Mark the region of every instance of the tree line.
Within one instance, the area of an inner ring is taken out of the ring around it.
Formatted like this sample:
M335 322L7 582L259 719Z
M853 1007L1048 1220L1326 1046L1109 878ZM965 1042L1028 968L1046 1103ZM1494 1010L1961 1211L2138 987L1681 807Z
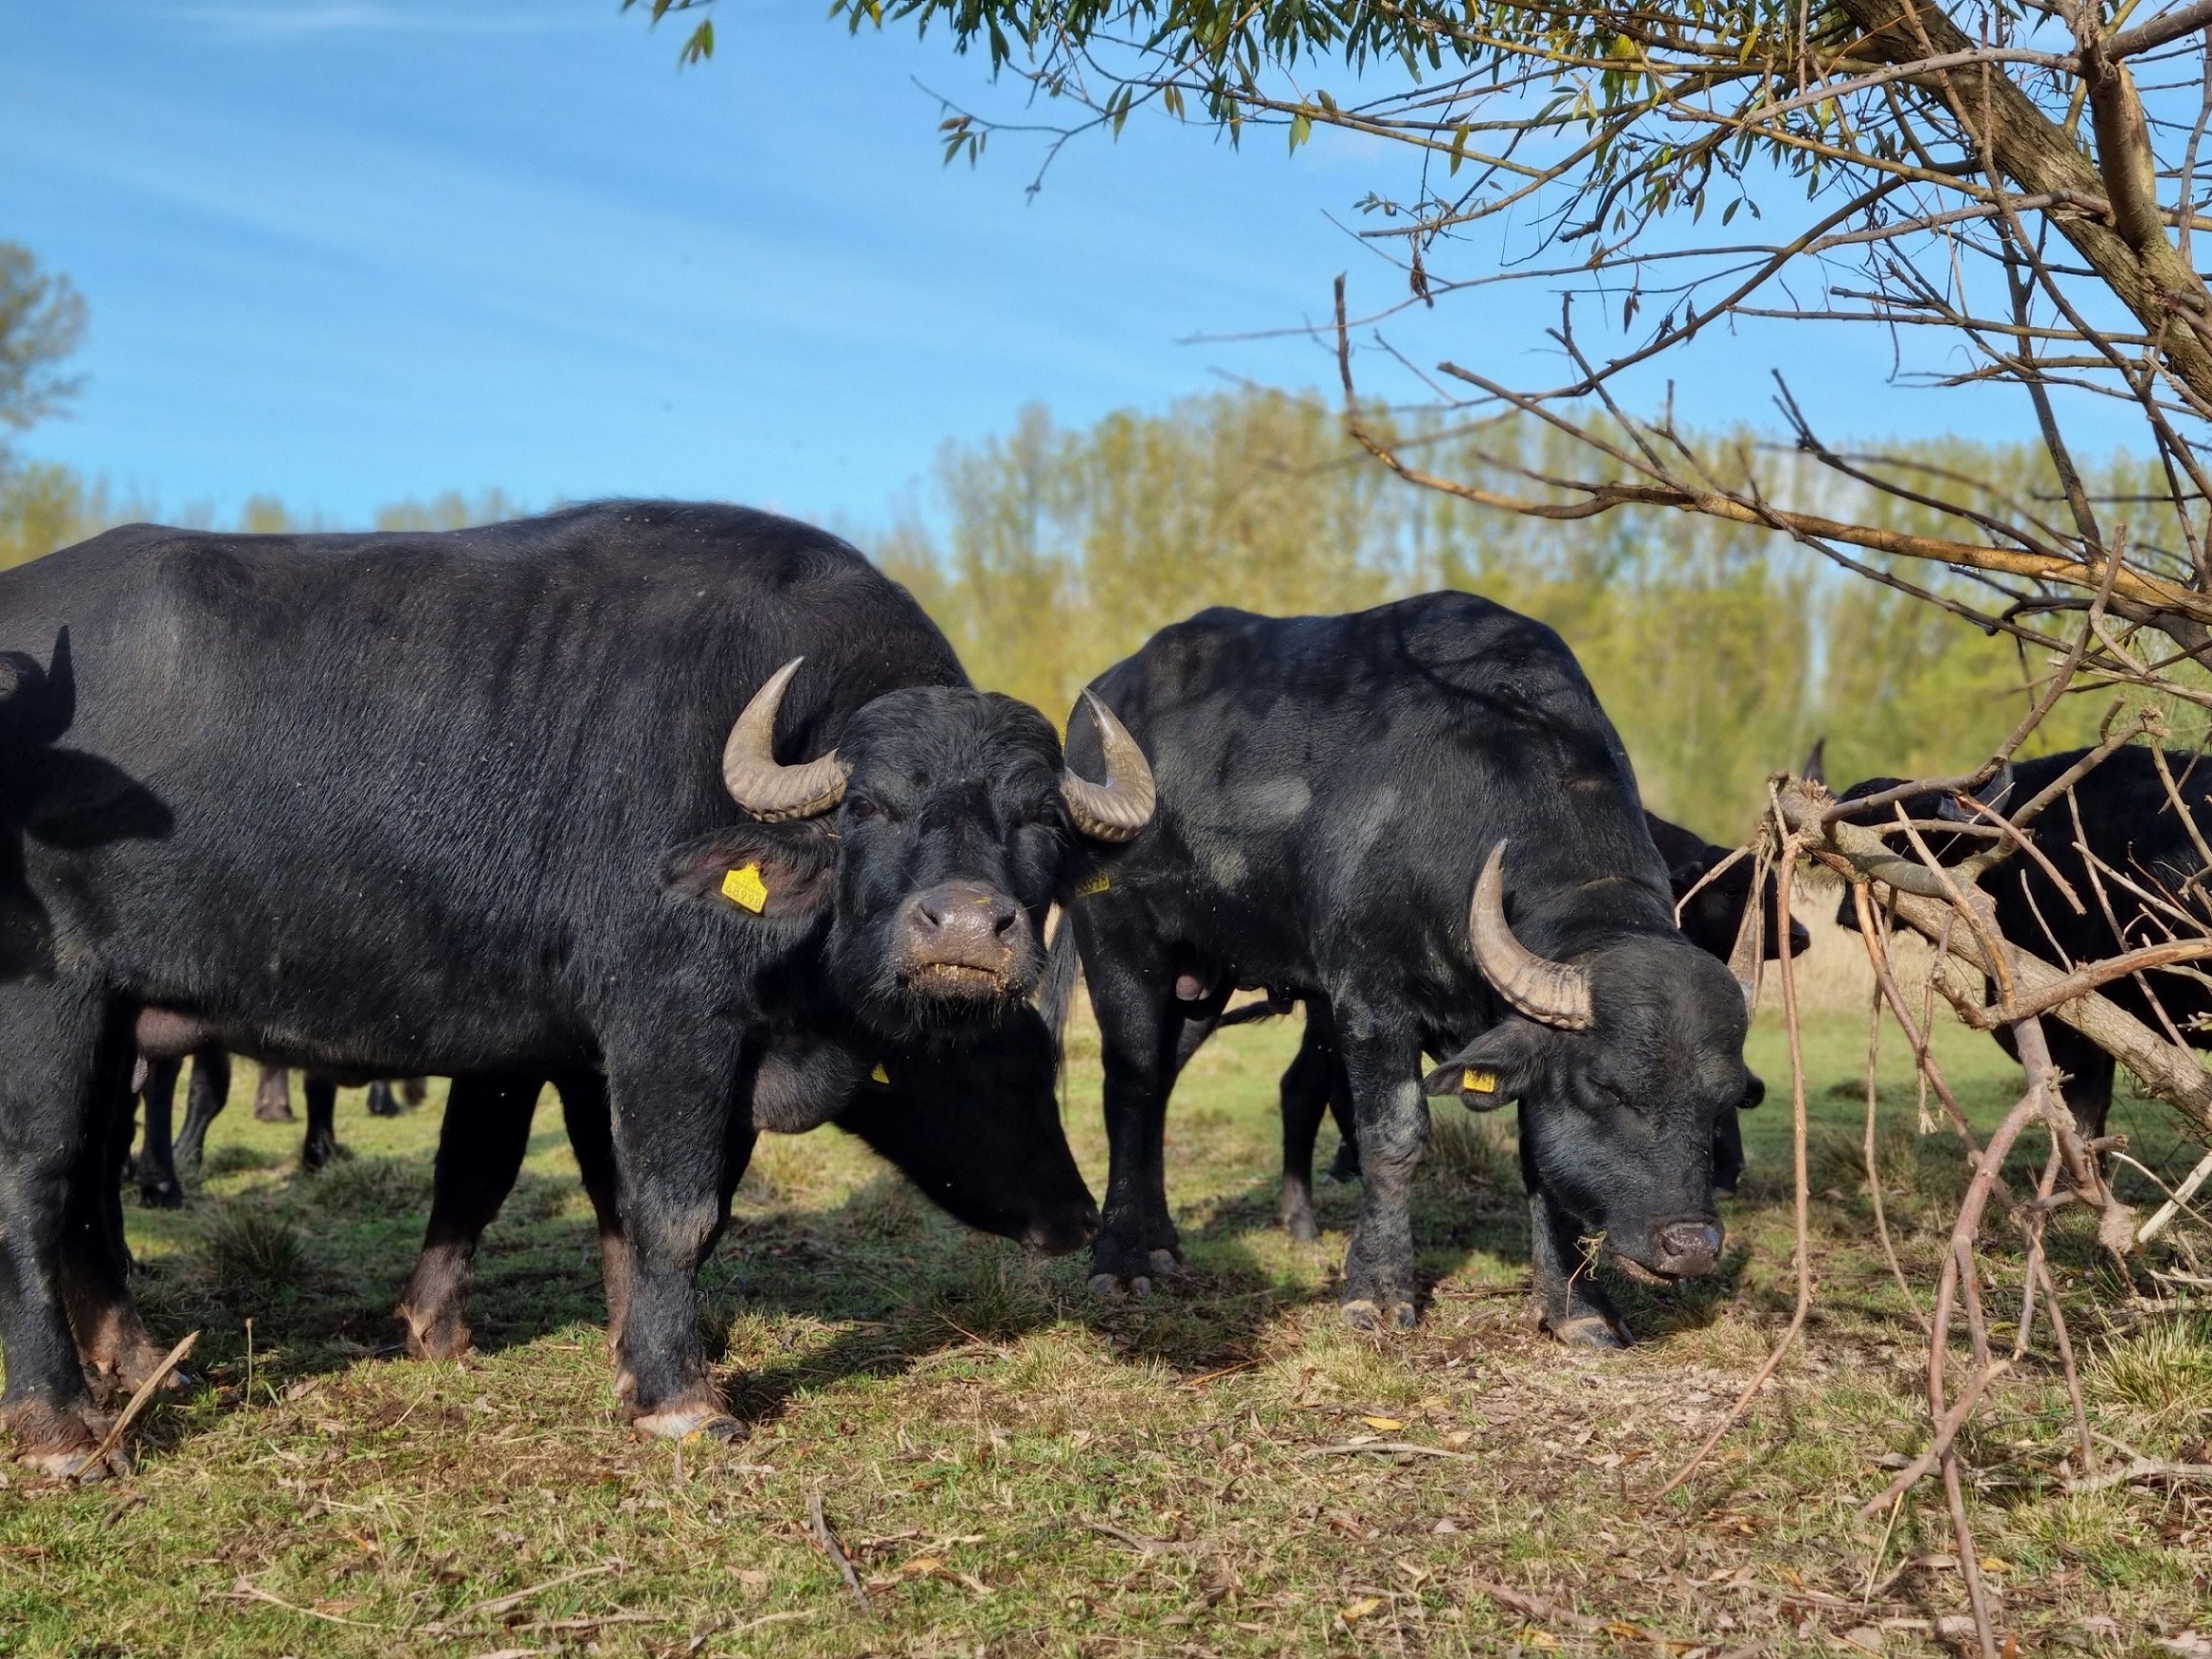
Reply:
M2049 664L1915 596L1847 573L1781 535L1663 509L1624 510L1586 521L1532 522L1399 482L1346 439L1339 412L1315 397L1236 390L1189 398L1160 414L1118 412L1086 428L1066 428L1033 407L1004 436L946 445L936 467L936 513L912 505L884 528L856 536L944 624L978 679L1063 716L1084 681L1164 625L1214 603L1279 614L1341 611L1435 587L1475 590L1555 626L1576 653L1627 743L1651 806L1725 841L1738 839L1763 800L1766 775L1795 765L1823 738L1831 778L1943 773L1986 754L2015 726ZM1401 430L1403 441L1435 469L1463 478L1545 464L1546 451L1570 439L1515 418L1468 429ZM1917 447L1906 462L1935 474L1994 479L2022 499L2058 498L2040 449L1950 441ZM2069 698L2037 734L2031 753L2092 740L2110 698ZM1844 506L1869 522L1919 531L1945 516L1873 490ZM1973 577L1915 564L1902 575L1938 594L1973 594ZM2140 496L2139 466L2122 456L2105 466L2097 485L2108 496ZM1719 474L1757 446L1748 435L1727 435L1698 447ZM1839 487L1826 475L1807 480L1833 498Z

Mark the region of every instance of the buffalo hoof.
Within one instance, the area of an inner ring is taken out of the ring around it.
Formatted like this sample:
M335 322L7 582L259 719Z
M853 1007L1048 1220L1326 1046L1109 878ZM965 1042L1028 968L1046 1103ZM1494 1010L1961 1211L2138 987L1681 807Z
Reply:
M1156 1274L1168 1275L1179 1271L1184 1266L1179 1253L1170 1249L1157 1248L1150 1251L1147 1258L1148 1264Z
M308 1172L319 1171L333 1163L352 1158L353 1154L350 1148L335 1141L326 1142L311 1142L304 1145L301 1154L301 1167Z
M748 1438L751 1432L748 1426L716 1406L693 1405L674 1406L634 1419L633 1426L638 1432L649 1436L681 1441L700 1436L725 1444Z
M398 1312L405 1327L402 1348L409 1359L428 1361L457 1361L467 1357L473 1349L473 1334L466 1322L447 1315L421 1320L403 1306Z
M1589 1313L1567 1319L1552 1328L1553 1335L1565 1345L1600 1350L1619 1350L1632 1345L1633 1337L1624 1323L1611 1320L1600 1314Z
M185 1197L180 1187L171 1183L156 1183L150 1184L142 1184L139 1187L139 1201L142 1207L152 1209L178 1209L184 1207Z
M1343 1319L1352 1328L1373 1334L1412 1330L1417 1323L1417 1310L1410 1301L1386 1300L1380 1303L1367 1298L1352 1298L1342 1305Z
M8 1425L16 1437L15 1460L29 1467L54 1479L90 1484L112 1476L127 1476L132 1470L120 1446L99 1456L100 1447L114 1420L86 1407L57 1409L41 1404L25 1406L8 1413Z
M1126 1294L1141 1298L1150 1295L1152 1287L1151 1280L1146 1275L1122 1275L1103 1272L1093 1275L1088 1282L1088 1289L1092 1295L1105 1299L1114 1299Z
M1309 1210L1298 1210L1283 1216L1283 1225L1293 1240L1302 1244L1313 1244L1319 1242L1320 1234L1315 1219Z
M295 1121L294 1112L288 1099L281 1101L265 1098L257 1098L253 1111L255 1121L269 1123L288 1123Z

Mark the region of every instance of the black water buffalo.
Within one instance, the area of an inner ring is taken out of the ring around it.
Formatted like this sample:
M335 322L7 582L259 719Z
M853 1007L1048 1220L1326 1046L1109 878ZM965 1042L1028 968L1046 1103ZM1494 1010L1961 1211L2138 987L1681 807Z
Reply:
M1057 1105L1057 1049L1038 1014L1025 1006L1011 1013L991 1042L922 1046L903 1051L787 1031L772 1038L753 1077L739 1133L803 1133L828 1123L860 1137L948 1214L979 1230L1005 1236L1048 1255L1079 1248L1092 1238L1099 1212L1067 1146ZM517 1077L456 1079L441 1129L431 1214L423 1248L397 1306L409 1353L423 1358L456 1358L471 1345L466 1303L479 1240L519 1175L542 1079ZM598 1217L611 1345L618 1345L627 1302L627 1253L618 1200L617 1169L605 1085L595 1072L553 1077L581 1177ZM721 1199L726 1209L741 1164L732 1159Z
M127 1288L115 1169L134 1062L209 1045L359 1081L379 1076L605 1076L626 1238L628 1300L616 1377L626 1414L648 1433L737 1432L717 1396L697 1329L694 1273L721 1224L720 1196L750 1143L731 1110L778 1009L827 1001L884 1045L986 1038L1038 978L1042 923L1072 845L1136 833L1150 813L1151 780L1128 742L1102 783L1065 773L1052 725L1030 707L976 690L913 598L834 536L772 516L720 506L615 502L467 532L248 536L132 526L0 575L0 1333L8 1363L0 1414L38 1467L80 1473L100 1428L86 1365L129 1383L155 1359Z
M1484 1108L1518 1099L1538 1299L1549 1326L1568 1341L1610 1346L1627 1338L1616 1312L1580 1266L1585 1233L1632 1268L1674 1278L1711 1271L1722 1243L1711 1194L1715 1126L1754 1086L1741 1058L1747 1015L1740 986L1674 926L1667 869L1645 824L1628 758L1572 655L1552 630L1474 596L1440 593L1346 617L1274 619L1217 609L1167 629L1096 680L1069 725L1072 762L1140 743L1156 770L1159 812L1144 836L1090 857L1068 917L1103 1035L1111 1173L1093 1264L1099 1286L1127 1285L1177 1259L1161 1163L1162 1122L1186 1023L1215 1019L1237 984L1263 984L1326 1012L1354 1107L1365 1189L1344 1276L1346 1317L1362 1327L1410 1325L1418 1293L1407 1198L1429 1128L1423 1088ZM1423 1052L1451 1058L1422 1084ZM1126 732L1098 723L1109 707Z
M1278 1211L1285 1229L1304 1243L1320 1237L1313 1207L1313 1152L1324 1117L1333 1117L1341 1137L1327 1179L1345 1183L1360 1177L1359 1147L1349 1080L1337 1061L1333 1028L1324 1007L1308 1007L1300 1047L1279 1081L1284 1148ZM1646 810L1645 819L1654 844L1666 862L1684 937L1723 962L1730 960L1751 896L1755 865L1746 858L1727 863L1735 849L1721 847ZM1187 1014L1175 1066L1177 1075L1213 1029L1281 1016L1295 1001L1286 993L1270 992L1268 999L1228 1010L1212 1021ZM1715 1131L1714 1189L1722 1197L1734 1194L1745 1163L1740 1128L1734 1113L1722 1113ZM1764 959L1778 959L1778 918L1770 873L1764 907ZM1791 955L1810 947L1810 932L1801 921L1791 921ZM1178 987L1193 994L1185 1001L1204 1003L1207 990L1193 978ZM1763 1100L1763 1085L1756 1078L1739 1109L1748 1109ZM1726 863L1727 867L1710 882L1706 875Z
M2166 763L2196 829L2182 821L2148 747L2121 747L2073 787L2074 806L2061 799L2041 811L2027 832L2035 846L2071 887L2084 912L2078 915L2038 860L2017 852L1979 880L1994 903L1998 926L2008 941L2060 966L2086 963L2212 926L2205 863L2195 837L2212 835L2212 769L2200 755L2168 751ZM2157 1031L2173 1031L2196 1047L2212 1047L2212 988L2193 971L2156 971L2103 985L2100 993ZM2114 1060L2069 1025L2048 1018L2042 1025L2054 1062L2066 1076L2064 1095L2084 1138L2103 1136L2114 1084ZM2087 751L2075 750L2008 765L1977 794L2009 818L2080 760ZM1922 822L1982 822L1964 799L1923 793L1900 802L1908 818ZM1990 844L1988 839L1930 829L1922 837L1938 860L1953 864ZM1905 780L1872 778L1844 791L1846 801L1884 792ZM1870 829L1895 823L1895 806L1857 816ZM2092 874L2080 851L2081 842L2114 874ZM1837 921L1856 930L1856 910L1847 892ZM1998 1041L2018 1059L2010 1030L1999 1027ZM1892 843L1910 850L1901 829Z

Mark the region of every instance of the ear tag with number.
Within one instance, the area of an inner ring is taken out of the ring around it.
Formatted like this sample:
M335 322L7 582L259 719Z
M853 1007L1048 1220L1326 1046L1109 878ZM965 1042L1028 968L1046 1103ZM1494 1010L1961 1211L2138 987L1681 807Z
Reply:
M1110 879L1107 873L1101 871L1080 882L1073 890L1073 897L1080 899L1108 890L1110 886Z
M728 870L723 880L720 890L723 896L754 914L762 913L770 892L756 862Z
M871 1081L880 1084L888 1085L890 1082L886 1068L882 1062L877 1062L870 1074Z
M1461 1084L1462 1092L1495 1094L1498 1088L1497 1075L1492 1071L1471 1068L1464 1068Z

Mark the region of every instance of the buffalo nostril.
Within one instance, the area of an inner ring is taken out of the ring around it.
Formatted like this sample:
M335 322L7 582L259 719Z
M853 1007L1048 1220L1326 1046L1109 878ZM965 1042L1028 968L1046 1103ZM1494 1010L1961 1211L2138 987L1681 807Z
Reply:
M1709 1271L1717 1263L1723 1242L1720 1226L1710 1223L1676 1223L1662 1229L1659 1240L1663 1255L1671 1271L1694 1274Z

